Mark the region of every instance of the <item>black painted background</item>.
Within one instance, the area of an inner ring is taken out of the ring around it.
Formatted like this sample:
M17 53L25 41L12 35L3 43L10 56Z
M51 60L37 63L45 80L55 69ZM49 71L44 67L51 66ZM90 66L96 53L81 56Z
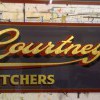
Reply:
M3 86L0 88L5 89L45 89L82 89L80 88L87 89L91 89L89 88L96 89L100 88L100 60L98 59L97 61L88 66L84 67L77 64L68 65L64 66L53 67L43 68L38 68L24 69L4 70L0 70L0 75L3 74L12 74L10 75L17 74L46 74L46 75L50 74L54 74L55 76L55 84L50 86L43 85L31 86L10 86L12 85L7 86ZM63 27L45 26L18 26L4 25L0 25L0 30L2 30L8 28L16 28L21 32L20 37L17 41L21 42L20 41L27 43L32 42L43 42L43 43L51 41L54 43L59 42L57 41L65 40L65 38L69 35L73 35L75 36L74 43L87 44L89 43L96 44L100 43L100 27L79 27L81 26L74 27L76 26L71 27L67 26ZM57 62L68 61L75 58L65 57L39 57L39 56L28 58L22 57L18 57L12 56L14 57L9 57L2 61L0 61L1 62L5 63L10 62L16 63L17 62L37 62L35 63L42 62ZM0 36L0 40L2 39ZM0 51L2 51L1 49L0 47Z

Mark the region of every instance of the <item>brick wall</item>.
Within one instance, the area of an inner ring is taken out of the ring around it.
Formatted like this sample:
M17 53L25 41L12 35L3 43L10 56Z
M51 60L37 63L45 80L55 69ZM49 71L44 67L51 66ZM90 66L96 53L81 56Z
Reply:
M32 22L36 21L38 22L42 21L43 22L62 22L62 16L66 16L65 18L65 22L72 23L100 23L100 6L98 5L53 5L37 4L26 4L25 7L26 16L25 17L26 21ZM8 20L8 21L10 20L12 22L23 22L23 17L24 19L23 12L23 6L24 8L23 4L11 3L7 4L9 3L2 3L4 4L0 4L0 14L2 14L2 19L6 19L2 21L4 21ZM69 14L67 15L65 14Z
M20 94L16 93L14 94L6 93L8 94L4 93L6 94L0 94L0 100L100 100L100 93L79 93L81 94L73 93L66 93L68 94L62 93L28 93L24 94L26 93Z
M27 4L26 7L26 21L33 21L33 19L27 19L27 17L33 17L31 16L37 17L44 16L45 21L46 20L49 20L51 16L51 13L48 13L48 10L52 10L53 7L56 13L52 13L55 15L52 17L56 18L58 13L58 17L59 16L62 16L59 13L60 12L62 14L66 12L68 13L68 15L66 21L66 22L70 22L85 23L100 23L100 6L86 5L66 5L43 5L31 4ZM100 93L32 93L22 94L14 93L16 94L5 93L1 93L0 96L0 100L100 100ZM19 21L17 22L23 21L23 4L9 4L3 3L5 4L0 4L0 18L5 19L7 20L0 20L2 21L6 21L10 19L10 21L15 21L13 22ZM64 7L64 10L56 9L55 8L58 7ZM52 21L59 22L61 21L58 18L57 20L54 20ZM38 12L42 12L41 14ZM38 18L37 22L39 20Z

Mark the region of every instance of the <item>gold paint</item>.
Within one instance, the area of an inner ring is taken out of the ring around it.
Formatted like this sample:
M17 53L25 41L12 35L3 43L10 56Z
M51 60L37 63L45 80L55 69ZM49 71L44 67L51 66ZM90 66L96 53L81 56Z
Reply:
M90 44L86 45L82 48L81 53L82 54L84 55L88 53L91 53L93 46L93 44Z
M9 50L10 53L13 54L17 53L24 49L25 45L25 43L20 43L22 42L18 43L17 43L11 46Z
M32 68L37 67L42 67L46 66L44 67L52 66L65 65L75 63L81 61L82 61L83 58L80 59L67 62L55 63L0 63L0 68L4 68L6 65L7 68L11 68L15 67L20 68L22 66L24 66L24 68L27 68L27 66L34 67Z
M55 52L55 48L53 51L54 46L55 47L54 43L53 45L51 41L50 43L52 44L48 46L50 47L46 48L45 53L46 55L47 53L47 55L52 53Z
M11 32L12 31L16 33L14 37L13 38L9 40L4 42L0 42L0 45L5 45L11 43L16 40L18 39L19 35L20 34L18 30L14 28L7 28L9 29L5 29L1 31L0 32L0 37L4 34L8 33L6 32Z
M47 79L49 80L48 84L51 85L49 84L54 84L55 82L54 75L48 75Z
M46 75L39 75L38 78L38 84L46 84Z
M71 44L69 47L64 50L64 53L66 55L68 54L68 52L70 52L70 50L72 55L75 55L78 54L80 51L79 49L82 47L81 44ZM71 50L72 50L72 51Z
M14 85L19 85L19 84L18 80L16 81L15 79L19 79L19 75L12 75L10 79L11 84Z
M33 84L37 84L38 83L37 80L37 75L31 75L30 78L31 79L30 82L31 86Z
M8 53L0 55L0 59L2 59L8 56L10 53L8 51Z
M42 45L43 47L43 43L41 43L32 50L32 54L37 54L41 52L45 49L49 47L51 44L51 42L49 42L44 48L40 49L39 49Z
M17 75L19 74L13 75L7 75L3 74L5 75L0 75L0 77L1 81L0 79L1 83L0 84L3 85L8 85L9 84L17 86L20 85L38 85L45 84L49 85L54 84L55 80L54 79L54 75L46 75L42 74L36 75L35 74L29 75Z
M20 75L20 85L25 85L23 84L28 85L29 85L29 75Z
M49 54L53 54L54 56L59 55L62 53L65 56L69 55L72 56L82 56L86 55L88 56L77 60L75 60L66 62L56 63L0 63L0 68L6 66L7 66L7 68L13 67L14 66L18 66L16 67L20 68L20 66L25 66L23 67L28 66L38 67L41 66L39 67L48 66L53 66L69 64L77 62L81 63L80 62L85 65L86 64L88 64L94 61L100 57L100 50L99 52L100 47L100 43L96 46L92 44L80 45L82 44L73 44L73 42L74 36L71 36L62 41L58 44L53 44L52 41L48 42L47 44L41 43L32 43L28 44L28 45L22 42L16 43L11 45L9 44L15 42L18 38L20 34L20 32L16 29L12 28L8 28L10 29L7 29L0 31L0 36L1 36L6 33L8 34L8 32L12 32L13 31L15 33L13 37L6 41L0 42L0 46L7 46L5 45L9 46L9 47L6 53L4 51L4 53L0 55L0 59L4 59L6 57L11 55L9 54L15 54L22 53L22 55L31 54L31 56L35 55L36 54L41 54L41 52L43 56L45 56Z
M34 45L34 43L30 43L29 45L23 48L22 53L24 54L28 54L32 52L33 51L29 49Z
M3 85L7 85L7 79L11 76L9 75L0 75L0 78L2 78L2 83Z
M14 28L10 28L0 31L0 37L8 32L12 32L11 31L15 32L15 36L7 41L3 42L0 42L0 46L6 45L13 42L18 39L19 35L20 34L18 30ZM11 53L9 52L6 53L1 55L0 54L0 59L2 59L6 57Z

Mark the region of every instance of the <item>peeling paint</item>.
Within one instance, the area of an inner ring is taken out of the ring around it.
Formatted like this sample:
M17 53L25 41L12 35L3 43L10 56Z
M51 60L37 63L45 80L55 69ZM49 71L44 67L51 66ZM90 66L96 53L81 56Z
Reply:
M67 93L67 96L66 93L1 93L0 96L0 100L96 100L94 99L99 100L100 100L100 93ZM76 97L79 96L78 98Z

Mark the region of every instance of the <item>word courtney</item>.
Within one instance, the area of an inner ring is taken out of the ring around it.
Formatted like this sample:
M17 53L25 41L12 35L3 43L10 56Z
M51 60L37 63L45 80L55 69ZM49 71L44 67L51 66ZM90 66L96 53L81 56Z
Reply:
M54 56L58 55L63 56L68 56L73 57L75 56L82 57L82 58L71 62L75 62L75 61L81 64L86 65L96 60L100 57L100 43L96 44L97 45L89 44L84 44L86 45L79 44L75 44L74 45L73 40L75 37L73 35L69 36L65 39L59 42L54 44L54 43L51 42L53 41L50 41L46 43L27 43L21 42L23 41L16 43L12 43L14 42L19 38L20 34L19 30L14 28L9 28L7 29L1 30L0 33L0 37L5 34L9 34L10 35L10 39L9 39L5 41L1 41L0 44L0 48L5 47L3 46L8 46L5 51L1 54L0 55L0 59L3 59L7 57L8 56L14 55L16 54L22 56L26 55L29 56L33 56L37 54L40 54L42 56L51 55L49 56ZM83 56L86 55L85 57Z

